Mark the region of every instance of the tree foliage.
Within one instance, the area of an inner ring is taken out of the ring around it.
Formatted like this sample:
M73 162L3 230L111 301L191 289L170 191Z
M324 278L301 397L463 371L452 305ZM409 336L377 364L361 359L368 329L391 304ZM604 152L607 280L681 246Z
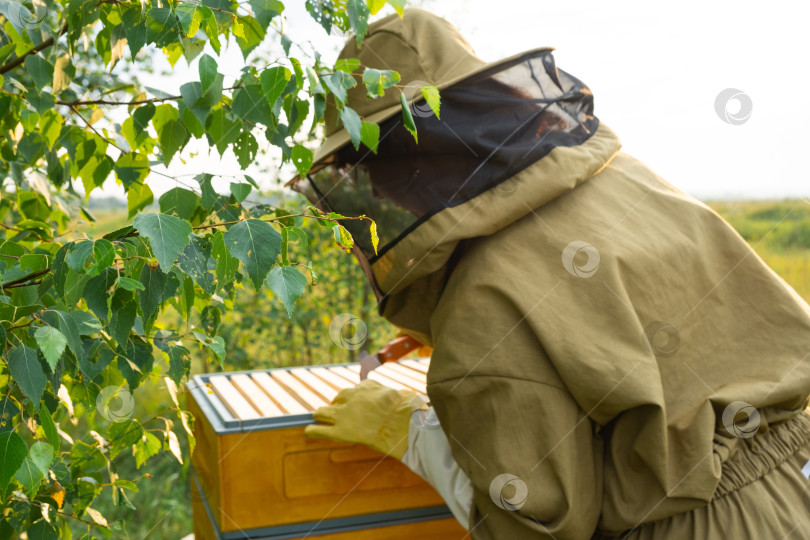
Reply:
M336 241L347 249L353 240L341 222L367 219L246 202L259 185L247 174L236 178L227 195L214 191L210 173L156 197L149 185L160 165L169 166L193 139L200 139L220 154L232 150L243 170L256 160L261 137L280 150L283 159L304 175L314 162L310 142L323 118L327 98L334 99L354 147L364 144L375 152L380 130L346 106L346 89L363 83L371 99L396 90L399 74L350 61L325 66L317 52L303 60L291 55L294 43L283 31L284 4L277 0L141 0L39 0L32 4L0 0L0 223L0 341L2 345L0 417L0 540L27 532L29 538L72 538L68 521L85 525L87 537L116 530L93 505L101 495L130 508L128 494L138 490L138 478L122 478L117 471L122 460L135 460L137 468L162 451L184 463L177 434L193 447L192 420L177 398L177 388L188 375L190 350L201 346L220 364L228 352L215 324L207 324L215 311L233 309L237 289L271 290L291 318L297 300L314 280L312 265L287 251L290 242L307 243L305 220L335 230ZM84 205L92 192L109 180L124 186L131 224L97 239L72 235L69 226L78 215L93 220ZM369 19L388 3L401 15L403 0L306 0L307 11L329 33L334 26L363 40ZM197 60L197 77L182 84L177 95L144 86L137 77L161 53L172 64ZM132 393L141 384L165 384L172 401L171 409L144 420L133 413ZM227 85L216 58L228 44L241 50L245 63L236 82ZM279 41L286 55L259 68L250 56L265 39ZM183 320L173 328L157 320L166 308L176 311ZM369 231L376 247L376 228L369 220ZM407 103L403 100L403 118L411 119ZM144 211L157 202L159 212Z

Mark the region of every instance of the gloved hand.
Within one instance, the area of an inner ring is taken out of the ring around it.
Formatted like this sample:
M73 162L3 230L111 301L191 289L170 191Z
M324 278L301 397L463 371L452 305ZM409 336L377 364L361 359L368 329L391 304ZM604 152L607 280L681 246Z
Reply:
M309 425L304 429L307 436L351 443L362 443L380 452L401 460L407 448L410 418L413 411L424 409L428 409L428 405L416 392L392 389L372 380L366 380L351 388L342 390L335 398L331 405L317 409L313 414L315 420L322 423Z

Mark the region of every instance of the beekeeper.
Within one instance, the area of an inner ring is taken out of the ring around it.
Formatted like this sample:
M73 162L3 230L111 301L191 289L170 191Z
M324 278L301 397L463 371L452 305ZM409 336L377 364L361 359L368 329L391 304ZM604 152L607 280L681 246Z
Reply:
M451 24L423 10L407 9L403 18L390 16L372 24L360 49L351 38L339 57L360 59L361 65L398 70L402 82L378 99L367 99L362 83L349 90L348 104L365 120L381 126L378 152L353 147L332 100L326 108L326 138L311 173L294 184L322 209L374 218L382 239L375 255L365 222L346 222L355 239L355 252L376 292L382 317L433 349L427 388L431 409L414 395L367 381L338 395L333 404L318 411L307 435L364 444L400 459L434 486L473 539L767 539L810 538L810 416L805 412L810 392L810 308L713 210L677 189L620 149L619 137L593 114L593 94L581 81L556 67L550 48L532 50L495 63L482 62ZM439 116L412 89L430 83L442 91ZM399 93L408 91L419 142L403 126ZM672 159L689 159L689 139L672 151ZM650 120L649 138L667 126Z

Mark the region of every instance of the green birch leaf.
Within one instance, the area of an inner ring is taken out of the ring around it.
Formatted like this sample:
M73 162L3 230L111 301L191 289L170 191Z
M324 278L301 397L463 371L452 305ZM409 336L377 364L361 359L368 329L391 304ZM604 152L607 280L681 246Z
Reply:
M109 316L108 299L108 291L114 284L117 277L116 271L112 269L107 269L99 275L86 282L82 295L86 302L89 309L102 321L107 321Z
M132 292L122 288L120 288L115 291L110 305L111 311L110 321L107 326L108 330L117 343L122 344L126 343L134 326L137 309Z
M357 46L360 46L366 33L368 25L369 9L365 0L347 0L346 5L346 10L352 30L355 32Z
M158 213L141 213L135 219L133 224L140 234L148 238L152 247L152 251L157 259L161 269L166 273L171 268L178 256L189 242L192 229L190 222L176 217Z
M46 437L50 443L55 449L59 448L61 443L55 423L47 407L43 407L41 410L38 418Z
M377 151L379 140L380 128L378 124L367 122L362 122L360 137L361 142L367 146L375 155Z
M347 96L347 90L353 87L357 84L356 81L352 75L343 71L338 70L328 77L324 77L322 80L327 87L333 94L340 104L345 104Z
M220 366L223 367L224 365L225 356L226 352L224 339L219 336L211 337L198 332L192 332L195 338L201 343L207 347L212 351Z
M337 60L334 66L334 71L343 71L348 73L352 73L360 67L361 63L359 59L355 58L342 58Z
M114 168L117 178L123 183L125 187L135 183L142 183L148 175L150 170L148 159L146 155L133 152L131 153L122 155L115 163Z
M420 88L420 90L428 105L436 116L438 118L440 118L440 96L439 91L437 87L432 85L428 85Z
M213 188L211 182L214 175L206 174L200 174L194 178L199 182L201 190L201 204L204 210L211 211L214 205L218 200L219 196Z
M147 43L154 43L156 47L162 48L178 40L180 29L177 18L170 8L151 8L146 15L146 39Z
M154 197L152 190L148 185L138 182L130 185L127 191L127 202L128 216L130 219L143 209L153 203Z
M153 268L148 265L144 265L140 277L140 281L144 288L139 294L141 313L145 322L150 320L156 313L163 299L163 293L166 287L167 279L167 275L158 267Z
M137 470L150 458L158 454L162 447L162 443L156 436L149 432L145 432L144 437L135 443L135 449L134 453Z
M225 109L219 108L209 114L206 125L206 132L217 149L221 156L230 144L232 144L238 137L242 129L242 122L232 119ZM235 93L241 95L241 89ZM236 104L236 97L234 102Z
M277 122L277 116L273 115L272 107L268 102L259 83L254 79L245 79L243 86L234 91L233 96L233 102L231 105L231 112L233 116L245 121L262 124L274 129Z
M248 131L243 131L234 142L232 147L240 166L243 170L245 169L254 162L258 149L258 143L252 134Z
M216 79L218 66L216 60L207 53L200 58L198 66L202 91L205 92L209 89Z
M187 129L179 120L169 120L162 128L158 134L158 139L163 157L162 163L167 167L175 154L184 147L190 137Z
M224 242L230 253L242 262L256 290L259 290L266 276L274 264L280 252L281 246L281 235L268 223L253 219L248 219L240 222L230 228L224 235Z
M43 313L42 319L51 326L56 328L64 335L67 340L67 346L72 353L78 358L83 354L83 347L78 326L75 319L67 312L56 310L49 310Z
M202 26L203 30L209 39L209 41L216 54L218 55L221 49L221 45L218 38L219 30L215 15L211 9L205 6L200 6L200 11L202 15Z
M197 209L200 202L200 196L193 192L184 188L176 187L164 193L159 199L160 211L164 214L173 214L185 220L190 220Z
M418 144L418 138L416 128L412 114L409 106L405 97L404 93L400 93L400 99L404 125L412 135Z
M262 71L260 78L262 90L269 104L273 106L278 98L282 95L292 75L291 71L285 67L277 66Z
M232 256L225 244L224 235L223 231L217 231L214 236L212 244L212 255L216 262L217 291L227 284L232 282L235 278L239 263L239 259Z
M16 433L12 431L5 431L0 434L0 495L4 497L9 483L23 463L28 453L28 449L22 438Z
M84 311L72 311L70 314L76 324L80 336L88 336L96 333L103 327L100 323L91 313Z
M41 482L47 474L54 457L54 449L50 444L43 442L36 442L30 448L22 464L15 474L15 477L22 485L31 498L35 495Z
M252 190L252 186L250 184L242 183L230 183L230 188L232 196L233 195L237 202L241 203L245 200Z
M137 108L132 115L133 121L134 134L136 137L142 133L147 129L149 123L155 114L156 108L152 103L149 103Z
M15 430L14 418L20 411L12 399L7 397L0 401L0 432L6 432ZM0 496L2 496L2 485L0 485ZM1 462L0 467L2 467Z
M40 519L31 525L26 532L28 540L59 540L59 533L53 525L44 519Z
M180 89L183 100L183 104L190 110L199 121L201 125L205 125L207 116L211 111L219 102L222 96L223 80L223 75L217 73L207 89L204 92L201 83L195 81L183 84Z
M126 341L122 346L120 343L116 352L120 355L117 360L118 369L124 377L129 385L130 391L134 391L148 376L152 369L154 360L152 346L138 338L133 338Z
M60 331L53 327L49 326L44 326L37 329L34 335L35 339L47 362L53 372L67 345L67 339Z
M198 4L194 3L181 3L175 7L175 13L182 29L183 33L188 37L193 37L199 29L202 22L203 16Z
M214 262L211 256L211 246L207 240L192 234L190 242L178 258L177 265L184 273L190 277L209 295L213 294L215 290L214 275L210 270L214 270Z
M343 125L349 134L353 145L355 149L359 149L359 145L361 141L362 122L358 114L352 109L347 106L342 109L340 113L340 118Z
M44 87L52 84L54 72L54 67L52 63L48 61L38 54L31 54L25 58L24 65L26 70L33 80L38 90L40 90Z
M391 70L379 70L371 68L365 68L363 75L363 81L366 86L368 96L372 98L380 97L384 95L386 89L394 85L400 81L400 74Z
M169 359L169 367L168 376L179 386L182 380L188 373L190 369L190 352L183 346L170 345L163 340L155 340L156 346L165 353L166 353Z
M272 19L281 14L284 10L284 6L282 2L278 0L250 0L249 3L258 22L265 28L269 26Z
M90 276L96 276L103 270L108 267L112 266L115 258L116 252L111 242L105 239L95 240L93 244L93 255L95 260L94 264L89 267L86 273Z
M117 279L115 284L116 288L120 288L124 289L128 291L140 291L145 290L145 286L137 280L130 278L121 276Z
M307 280L305 276L295 268L290 266L276 266L269 274L267 278L267 283L272 291L281 299L287 311L289 317L292 317L295 302L304 292L307 284Z
M240 34L234 32L235 39L243 54L243 58L246 60L251 52L262 42L266 34L265 29L254 17L248 16L239 16L236 21L240 28Z
M24 345L11 351L8 356L8 366L12 378L17 384L22 392L31 400L34 405L35 409L39 410L40 401L47 382L47 379L38 358L35 350Z
M292 148L291 155L292 162L295 166L298 173L303 177L309 172L313 162L313 152L309 149L299 144L298 144Z
M76 272L83 272L87 260L93 252L94 242L90 240L85 240L73 245L68 250L65 260L70 269Z

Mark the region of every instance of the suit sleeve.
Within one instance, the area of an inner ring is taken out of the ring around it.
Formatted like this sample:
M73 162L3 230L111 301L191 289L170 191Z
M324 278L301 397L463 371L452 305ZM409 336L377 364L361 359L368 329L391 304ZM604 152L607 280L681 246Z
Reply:
M462 295L443 297L431 321L434 340L434 351L428 376L428 393L449 442L455 460L470 480L474 494L469 526L473 540L493 540L507 538L562 540L589 540L596 529L602 503L602 443L593 423L580 408L557 374L533 331L528 317L491 287L471 287Z
M440 494L455 517L463 527L468 528L472 504L473 492L470 480L454 460L448 440L440 426L432 408L427 411L414 411L410 424L408 448L402 458L402 462L431 485Z

